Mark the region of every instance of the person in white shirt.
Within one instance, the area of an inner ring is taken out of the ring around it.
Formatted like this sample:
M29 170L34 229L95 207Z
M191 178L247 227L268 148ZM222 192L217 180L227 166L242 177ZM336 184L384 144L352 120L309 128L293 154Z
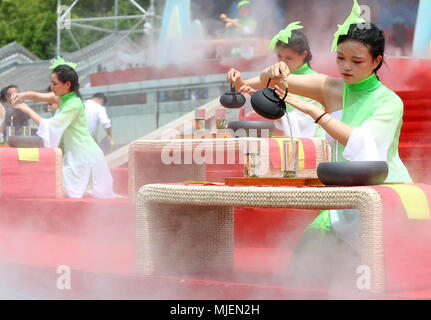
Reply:
M111 121L108 116L105 107L107 100L106 96L102 93L95 93L91 99L87 100L84 104L85 108L85 112L87 120L87 124L91 135L97 143L97 137L99 126L100 124L105 128L107 136L112 139Z

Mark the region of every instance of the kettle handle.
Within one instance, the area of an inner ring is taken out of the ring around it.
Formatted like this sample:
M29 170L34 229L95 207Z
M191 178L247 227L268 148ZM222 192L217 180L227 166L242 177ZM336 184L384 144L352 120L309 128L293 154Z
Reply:
M286 88L286 91L284 96L281 100L280 98L280 101L284 101L284 100L287 96L288 92L288 88ZM266 86L267 87L268 87L272 79L270 77Z
M286 88L285 94L283 98L279 100L282 101L284 102L284 101L287 96L288 92L288 88Z
M270 77L266 86L267 87L268 87L272 79Z
M236 90L235 92L236 84L234 80L232 84L232 82L230 83L231 91L232 93L236 92Z

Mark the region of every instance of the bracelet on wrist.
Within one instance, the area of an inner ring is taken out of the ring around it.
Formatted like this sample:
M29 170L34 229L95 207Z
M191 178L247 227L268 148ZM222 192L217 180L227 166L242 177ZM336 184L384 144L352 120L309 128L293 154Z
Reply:
M316 125L320 119L325 115L328 113L326 112L323 113L323 114L318 117L315 121Z

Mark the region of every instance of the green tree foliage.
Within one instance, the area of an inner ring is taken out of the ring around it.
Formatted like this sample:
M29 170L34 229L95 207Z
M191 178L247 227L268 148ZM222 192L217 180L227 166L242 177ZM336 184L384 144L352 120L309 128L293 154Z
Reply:
M57 17L57 0L0 0L0 46L3 46L11 42L16 41L38 56L42 59L46 59L50 58L55 54L57 29L56 25ZM72 10L72 18L78 18L112 16L114 15L114 0L80 0ZM72 26L71 31L80 44L81 48L86 46L108 35L108 33L74 27ZM130 1L124 0L119 0L119 15L137 15L141 13ZM65 29L61 31L62 42L62 52L71 52L78 49ZM115 21L109 21L86 23L88 25L101 28L114 29ZM118 29L122 30L133 27L139 20L126 20L118 22ZM142 7L146 9L150 6L150 0L134 0ZM72 4L74 0L62 0L60 4L68 6ZM137 37L142 37L142 33L134 36ZM142 29L142 24L138 28Z
M0 4L0 46L16 41L41 58L46 58L55 46L56 32L56 0L2 0Z

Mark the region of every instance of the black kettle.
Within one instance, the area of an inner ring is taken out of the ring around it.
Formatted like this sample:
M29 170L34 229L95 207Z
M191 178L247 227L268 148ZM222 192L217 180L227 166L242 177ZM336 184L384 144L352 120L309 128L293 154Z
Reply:
M285 114L286 110L286 106L284 101L282 101L286 98L288 91L286 87L286 93L282 100L279 98L274 89L268 87L270 83L271 79L269 79L267 86L263 90L259 90L254 93L251 97L251 104L255 112L261 116L268 119L272 119L272 120L281 118Z
M220 98L220 104L226 108L232 109L239 108L240 108L245 104L246 100L243 94L239 92L235 91L235 84L233 84L233 86L231 82L231 90L230 92L225 92Z

